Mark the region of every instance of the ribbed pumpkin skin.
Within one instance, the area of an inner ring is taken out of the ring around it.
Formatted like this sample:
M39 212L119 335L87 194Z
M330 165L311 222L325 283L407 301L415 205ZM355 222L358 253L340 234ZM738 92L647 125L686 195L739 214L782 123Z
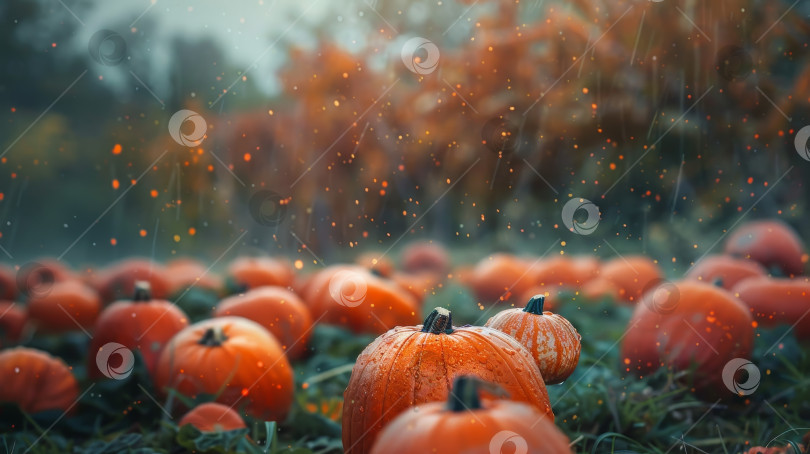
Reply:
M546 384L555 384L563 382L574 370L577 366L581 350L581 336L566 318L546 310L542 315L526 312L522 309L509 309L497 313L486 322L485 326L505 333L514 338L531 352Z
M228 406L214 402L209 402L198 405L190 411L179 421L178 426L181 427L186 424L190 424L202 432L210 432L227 431L239 429L247 427L240 415Z
M16 403L25 413L36 413L46 410L55 410L68 411L78 398L79 390L77 381L65 363L60 359L41 351L29 348L17 347L0 352L0 376L2 380L0 387L0 402L9 402Z
M795 325L793 331L796 337L801 340L810 339L810 314L805 315L810 309L810 278L779 279L764 276L742 280L731 291L749 307L755 320L763 327L775 326L780 324Z
M448 410L445 403L435 402L422 405L405 411L384 428L370 454L400 454L425 453L458 454L492 454L490 444L494 437L501 431L513 432L526 441L528 452L534 454L560 454L571 453L568 437L559 430L550 419L531 406L523 403L504 400L484 399L483 404L484 408L467 411L455 412ZM507 452L507 443L503 447L503 452ZM494 452L499 453L497 444Z
M546 387L530 353L514 339L503 333L486 327L457 327L451 334L422 332L422 325L395 328L380 336L361 353L353 369L349 384L344 394L343 427L343 445L347 454L368 453L380 431L387 423L407 408L419 404L447 400L453 378L462 375L471 375L500 386L509 393L510 399L529 403L552 420L553 416Z

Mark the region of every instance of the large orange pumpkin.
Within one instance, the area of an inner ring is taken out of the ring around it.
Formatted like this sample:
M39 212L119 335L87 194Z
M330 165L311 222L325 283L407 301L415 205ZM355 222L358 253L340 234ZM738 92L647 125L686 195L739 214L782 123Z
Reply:
M238 288L246 288L250 289L262 286L275 286L288 287L292 286L295 278L295 274L291 265L286 261L279 259L267 257L240 257L233 261L229 266L227 272L227 276L231 284Z
M758 324L765 327L775 326L781 324L791 325L796 337L803 340L810 339L810 278L770 278L765 276L746 279L738 283L731 291L747 305Z
M515 453L559 454L570 453L569 440L546 415L529 405L509 400L481 398L479 379L463 376L455 379L452 390L446 402L434 402L414 407L403 412L387 425L378 437L370 454L446 453L483 454L500 453L511 443Z
M453 327L451 313L444 308L436 308L426 319L423 325L394 328L379 337L362 352L356 362L347 388L344 393L343 426L343 446L349 454L368 453L380 430L399 413L414 405L446 400L452 380L461 375L472 375L497 384L507 391L512 399L533 405L539 413L553 419L546 387L530 353L513 338L494 329L473 326Z
M184 329L173 338L161 354L155 376L156 388L164 392L172 388L184 395L194 398L200 394L215 395L217 402L239 409L248 415L267 420L282 421L287 414L293 401L293 375L291 366L278 341L262 326L252 321L239 317L220 317L199 322Z
M0 351L0 375L2 382L0 389L0 402L16 403L25 413L35 413L47 410L59 410L67 413L77 401L79 392L78 383L68 367L63 361L44 352L29 348L18 347Z
M545 295L536 295L529 300L524 309L509 309L501 311L487 321L485 326L495 329L510 335L517 340L531 352L546 384L556 384L562 382L572 374L578 363L581 350L581 337L571 323L563 317L544 310Z
M322 270L310 279L305 295L305 300L311 312L313 319L347 328L357 333L382 333L396 326L412 325L419 322L419 304L410 293L393 282L374 275L362 267L347 265L336 265Z
M58 333L91 328L96 320L101 309L101 301L96 291L79 280L68 280L55 283L47 293L34 293L28 301L28 317L39 330L50 333Z
M179 428L189 423L202 432L215 432L235 430L247 427L244 421L240 415L228 406L213 402L207 402L199 405L184 415L178 423Z
M589 298L596 299L605 296L613 296L624 302L636 302L641 298L642 294L657 282L663 279L663 275L657 264L645 256L625 256L612 259L602 266L597 277L586 284L583 288L584 295Z
M688 370L693 365L697 366L693 375L695 387L710 390L722 389L722 370L728 361L737 357L747 358L752 351L753 337L752 317L747 307L730 292L715 285L696 281L685 280L647 293L636 307L628 326L621 347L622 366L625 371L639 375L646 375L663 366L679 371Z
M808 257L805 247L801 239L790 226L779 220L759 220L745 223L730 234L726 242L725 252L740 257L754 260L769 268L774 267L779 269L787 276L798 275L802 274Z
M130 298L135 293L135 283L139 281L149 282L151 295L157 299L168 299L172 285L165 267L150 260L139 258L132 258L115 263L102 270L92 278L93 285L99 293L104 303Z
M686 278L712 283L719 281L722 287L729 289L733 288L735 284L742 280L750 277L767 275L767 271L758 263L750 260L741 259L729 256L719 255L707 257L697 262L686 274Z
M237 316L249 319L261 325L279 340L288 357L293 359L302 357L306 351L312 328L312 319L308 308L298 296L285 288L265 286L250 290L243 294L232 296L221 301L214 311L214 317L231 316Z
M27 313L24 307L19 304L7 301L0 301L0 347L19 342L25 331L27 324Z
M149 372L153 374L156 368L159 356L167 342L177 333L188 325L188 319L181 309L169 301L158 299L153 299L148 282L138 281L132 300L115 302L104 309L96 322L88 356L88 376L98 378L106 374L100 370L97 361L97 355L107 353L101 349L108 343L118 343L132 350L139 350Z
M484 305L513 300L514 296L523 294L536 283L536 268L540 262L535 260L523 258L508 254L498 253L480 260L472 271L471 282L472 289L477 297Z

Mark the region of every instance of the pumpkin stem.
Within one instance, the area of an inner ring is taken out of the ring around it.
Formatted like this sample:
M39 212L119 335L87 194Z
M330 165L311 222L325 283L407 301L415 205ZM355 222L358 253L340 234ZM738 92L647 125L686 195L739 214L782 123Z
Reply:
M530 298L529 302L528 302L523 311L537 315L542 315L544 311L545 296L541 293Z
M723 287L724 285L722 277L718 277L720 276L716 277L715 278L712 283L713 283L714 286L719 287Z
M422 332L427 332L435 334L442 334L440 333L450 334L454 331L452 327L452 315L450 311L441 307L436 307L426 318L423 324Z
M152 299L151 290L151 284L147 281L135 281L135 287L133 301L149 301Z
M227 339L227 338L221 328L216 328L211 327L206 330L203 336L198 343L201 345L211 347L217 347L222 345Z
M479 390L482 383L480 379L474 376L459 376L454 380L452 388L448 398L447 406L448 410L455 412L460 412L470 410L474 410L483 408L479 394Z

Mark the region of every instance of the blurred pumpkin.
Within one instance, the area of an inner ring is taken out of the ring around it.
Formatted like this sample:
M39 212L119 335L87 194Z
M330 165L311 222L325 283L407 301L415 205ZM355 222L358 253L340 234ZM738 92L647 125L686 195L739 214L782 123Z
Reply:
M0 264L0 300L13 301L17 299L17 286L15 277L16 273L13 269L5 265Z
M439 276L431 272L424 271L415 273L395 272L390 277L391 280L412 294L420 307L428 295L433 294L436 290L442 286L442 282Z
M169 388L194 399L201 394L216 395L216 402L236 408L248 415L265 420L282 421L290 409L293 399L293 375L291 366L278 341L262 326L252 321L239 317L219 317L196 323L180 331L169 343L161 354L155 375L155 387L165 394Z
M369 333L380 334L396 326L403 326L418 323L419 304L412 294L395 283L372 274L362 267L349 265L337 265L325 268L312 277L305 293L305 300L313 318L328 323L344 327L358 333Z
M166 264L167 277L169 281L169 295L184 291L190 287L200 288L212 291L218 294L223 288L223 280L200 262L194 259L188 258L182 258L169 261Z
M151 295L156 299L166 299L170 296L171 285L166 268L158 263L142 258L130 258L113 264L101 270L92 279L93 284L99 293L103 302L108 303L129 298L135 293L135 283L139 281L145 281L149 283Z
M29 262L20 267L16 274L16 279L17 293L22 296L29 298L47 293L55 283L69 280L74 278L73 274L64 264L57 260L46 258L40 258L35 261Z
M402 412L384 428L371 449L371 454L445 453L450 454L488 454L501 451L509 441L514 445L516 453L559 454L572 452L569 446L569 440L544 413L527 404L501 399L482 399L480 395L480 380L474 377L460 376L454 380L452 389L446 402L431 402Z
M759 220L745 223L733 231L729 236L725 245L725 252L735 256L754 260L767 268L777 268L787 276L799 275L803 273L808 257L805 247L801 239L791 227L780 220Z
M29 320L39 329L48 333L58 333L91 328L98 317L101 307L101 302L99 296L95 290L79 280L65 280L67 281L56 282L47 293L40 294L35 292L28 301L28 312Z
M546 384L556 384L562 382L572 374L578 363L581 350L581 336L569 321L560 315L544 310L545 295L536 295L529 300L524 309L509 309L501 311L487 321L485 326L505 333L513 337L531 352Z
M306 352L313 324L309 310L300 298L294 293L284 288L266 286L250 290L242 294L229 297L219 303L214 312L214 317L233 316L243 317L259 324L269 331L280 343L289 358L294 359L302 357Z
M228 406L213 402L208 402L196 406L182 417L178 423L179 427L190 424L202 432L218 432L248 428L242 418L238 413Z
M21 340L27 326L27 313L24 306L19 304L7 301L0 301L0 347L8 346L10 344L16 344Z
M801 340L810 339L810 278L772 278L765 276L759 276L746 279L736 284L732 291L749 309L756 322L763 327L771 327L781 324L793 326L793 331L796 337Z
M768 273L761 265L753 261L722 255L717 255L703 258L690 268L686 275L687 279L699 280L709 283L719 282L722 287L726 289L732 289L736 283L749 277L760 276L764 276Z
M600 264L598 258L586 256L576 257L559 256L539 262L534 268L532 279L536 284L546 286L553 286L571 288L578 288L595 278L598 274L600 269Z
M344 393L343 426L343 445L347 453L369 453L379 431L399 413L410 407L426 403L446 400L449 394L449 384L459 375L473 375L500 386L509 393L511 399L531 404L540 414L547 415L550 420L554 419L545 385L530 353L513 338L491 328L471 326L453 327L451 312L443 308L435 308L422 325L395 328L380 336L361 353L354 365L348 386Z
M439 242L415 242L407 245L403 248L401 261L403 270L409 273L417 273L426 272L434 274L444 278L449 272L451 268L450 257L448 251Z
M131 300L123 300L115 302L104 309L96 322L92 339L90 343L87 369L89 378L100 378L104 374L97 363L97 355L107 343L118 343L131 350L139 350L149 374L154 374L161 351L173 336L188 325L188 319L181 309L172 303L152 296L149 282L139 281L135 285L134 295Z
M355 264L363 267L383 277L390 277L395 271L395 267L393 261L382 253L378 252L367 252L359 255L355 260Z
M235 260L228 266L227 273L229 284L233 289L243 290L244 288L251 289L263 286L278 286L286 288L292 286L295 278L295 274L291 265L284 260L270 257L240 257Z
M516 295L521 295L535 284L535 273L534 269L539 261L526 259L509 254L497 253L480 260L472 272L470 279L472 289L477 297L486 305L503 301L509 301Z
M79 395L78 383L68 367L61 359L52 356L45 352L29 348L18 347L0 351L0 377L4 377L0 390L0 402L16 403L22 411L31 414L47 410L58 410L67 413L75 405Z
M663 286L646 294L641 302L637 304L622 341L621 354L624 371L641 376L647 375L662 366L678 371L689 370L694 364L695 372L687 377L699 391L716 391L724 388L722 381L723 366L731 359L748 357L752 353L753 339L752 317L747 307L730 292L718 286L697 281L685 280L669 286Z
M598 276L586 284L582 290L586 298L597 299L607 296L616 297L621 301L628 302L638 302L644 292L658 281L663 280L663 275L657 264L647 257L643 256L625 256L615 258L607 262L600 268Z

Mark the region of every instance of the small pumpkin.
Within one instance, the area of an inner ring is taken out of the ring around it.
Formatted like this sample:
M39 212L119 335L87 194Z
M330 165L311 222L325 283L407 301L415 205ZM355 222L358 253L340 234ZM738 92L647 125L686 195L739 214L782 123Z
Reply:
M722 287L728 289L732 289L737 283L746 278L758 276L764 276L768 273L761 265L754 261L748 260L722 255L716 255L707 257L697 262L686 274L686 278L711 283L719 282Z
M523 309L509 309L501 311L492 317L486 322L485 326L501 331L513 337L531 352L546 384L554 384L561 383L572 374L578 363L581 350L581 336L569 321L560 315L544 310L545 295L534 295Z
M624 302L634 303L639 301L646 290L656 282L663 279L663 273L655 262L644 256L626 256L613 259L607 262L600 268L598 276L584 285L582 290L584 295L591 299L597 299L607 296L615 297Z
M270 287L266 286L250 290L243 294L228 297L219 303L214 312L214 317L233 316L243 317L258 323L270 332L281 344L288 357L292 359L300 358L305 354L311 333L313 323L309 310L300 298L289 290L279 287Z
M190 424L202 432L218 432L242 429L247 427L243 419L238 413L228 406L213 402L208 402L196 406L182 417L178 424L179 427Z
M231 286L238 289L245 288L251 289L262 286L278 286L286 288L292 286L295 278L295 274L291 265L287 262L283 260L269 257L240 257L235 260L228 266L227 273L227 277Z
M533 271L532 279L536 285L577 289L598 276L600 265L598 258L585 256L571 258L566 256L559 256L551 259L538 262Z
M347 265L337 265L325 268L310 279L305 295L305 300L313 318L322 322L341 326L358 333L369 333L380 334L396 326L412 325L418 322L419 304L412 294L395 283L372 274L362 267Z
M380 276L388 278L395 272L395 266L392 260L381 252L367 252L359 255L355 260L355 264L366 268Z
M129 298L135 293L135 283L141 281L149 282L150 294L156 299L165 299L169 297L171 284L165 267L150 260L139 258L131 258L113 264L101 270L91 279L104 304Z
M472 272L471 285L476 297L485 305L512 300L517 295L522 295L536 283L535 268L539 261L523 258L508 254L499 253L480 260Z
M101 301L96 291L79 280L68 280L54 283L47 293L40 294L35 292L28 301L28 317L38 329L48 333L59 333L91 328L98 317L101 307Z
M0 402L16 403L22 411L31 414L47 410L59 410L67 413L77 403L79 392L78 383L68 367L62 360L39 350L21 347L17 347L0 351L0 377L4 377L0 390Z
M262 326L252 321L239 317L219 317L196 323L185 328L175 336L161 353L155 376L155 387L163 392L173 388L184 395L194 398L201 394L216 395L216 402L236 408L244 409L244 413L260 419L282 421L290 409L293 399L293 376L291 366L278 341Z
M678 371L689 370L692 365L696 366L695 373L690 375L696 388L707 391L723 389L722 376L723 367L729 360L740 357L745 358L751 354L753 343L752 317L747 307L729 291L715 285L697 281L685 280L647 293L636 307L626 330L621 349L623 368L626 372L642 376L650 373L662 366Z
M778 269L787 276L799 275L803 273L808 257L804 244L801 239L791 227L780 220L759 220L745 223L733 231L729 236L725 245L725 252L738 257L754 260L769 269L774 268Z
M511 399L527 403L535 407L538 412L553 420L548 394L541 375L530 352L510 336L491 328L471 326L452 327L452 314L444 308L435 308L421 325L395 328L380 336L361 353L354 365L348 386L344 393L343 426L343 445L347 453L368 453L380 430L399 413L410 407L426 403L446 400L449 394L449 384L460 375L473 375L500 386L509 393Z
M731 291L744 303L748 306L757 324L767 328L781 324L793 325L793 331L796 337L801 340L810 339L810 299L810 278L771 278L764 275L743 280L736 284Z
M18 343L22 338L27 326L27 313L24 307L19 304L7 301L0 301L0 347Z
M462 376L456 378L446 402L430 402L404 411L388 424L378 437L370 454L448 453L487 454L501 452L509 443L513 445L516 453L558 454L571 453L568 437L563 434L546 415L529 405L508 400L482 398L480 394L481 381L475 377Z
M448 251L440 243L434 242L415 242L407 245L403 248L401 261L403 271L415 274L425 272L444 277L448 274L451 268L450 257Z
M27 263L20 268L16 274L16 280L17 292L24 297L29 298L45 294L49 291L54 283L61 282L66 280L73 279L73 273L63 264L59 261L47 258L42 258L35 261Z
M223 280L200 262L196 260L188 258L183 258L170 261L166 263L167 277L170 285L168 294L173 295L185 291L190 287L199 288L218 293L224 288Z
M431 272L424 271L415 273L395 272L389 278L413 295L420 307L424 301L429 295L434 294L436 290L442 286L442 281L439 276Z
M134 295L131 300L118 301L110 305L102 311L95 324L93 338L90 343L88 359L88 376L99 379L103 374L96 361L96 356L106 344L113 342L123 345L129 349L140 351L147 369L151 375L155 372L160 353L168 341L177 333L188 325L188 318L182 310L169 301L153 298L148 281L139 281L135 286Z

